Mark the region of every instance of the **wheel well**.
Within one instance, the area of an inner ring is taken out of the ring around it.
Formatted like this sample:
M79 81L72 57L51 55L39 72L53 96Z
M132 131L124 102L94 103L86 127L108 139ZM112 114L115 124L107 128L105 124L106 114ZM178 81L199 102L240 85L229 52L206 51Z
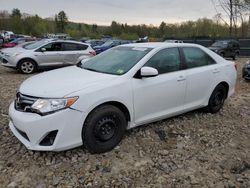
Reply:
M106 102L102 104L99 105L92 110L89 114L94 110L99 107L105 105L112 105L116 107L121 110L124 114L127 121L128 123L131 119L129 111L125 105L119 102L115 101L109 101L111 102Z
M17 66L18 69L19 67L21 62L25 60L30 60L34 62L37 67L39 65L37 63L34 59L30 58L22 58L22 59L18 61Z
M224 81L224 82L219 83L218 85L223 85L226 89L227 96L228 98L229 85L228 83Z

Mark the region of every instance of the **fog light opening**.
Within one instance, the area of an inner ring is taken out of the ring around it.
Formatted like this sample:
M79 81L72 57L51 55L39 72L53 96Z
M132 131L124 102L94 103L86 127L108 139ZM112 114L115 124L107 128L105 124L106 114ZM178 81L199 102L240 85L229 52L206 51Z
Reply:
M39 145L44 146L52 146L53 145L58 132L58 130L54 130L54 131L49 132L45 138L41 141Z

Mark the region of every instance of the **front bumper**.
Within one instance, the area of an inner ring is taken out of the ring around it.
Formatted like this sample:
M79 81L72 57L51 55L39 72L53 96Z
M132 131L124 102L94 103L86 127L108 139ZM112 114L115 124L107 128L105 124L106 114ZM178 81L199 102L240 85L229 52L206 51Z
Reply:
M6 67L13 68L17 68L17 63L16 59L10 56L2 55L0 55L0 64Z
M85 113L71 109L66 109L49 115L43 116L34 113L22 112L16 110L13 102L9 108L9 113L10 119L9 126L14 135L30 150L47 151L60 151L70 149L82 145L82 129L83 123L85 119ZM52 131L58 131L55 137L53 144L49 146L42 146L41 143L44 138Z

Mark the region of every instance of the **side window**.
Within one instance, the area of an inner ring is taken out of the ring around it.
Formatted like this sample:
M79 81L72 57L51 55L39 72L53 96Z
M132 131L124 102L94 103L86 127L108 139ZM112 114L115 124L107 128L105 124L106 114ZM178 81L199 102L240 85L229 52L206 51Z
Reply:
M45 48L46 50L46 52L57 51L61 51L62 50L62 46L61 43L50 43L46 45L41 48Z
M78 44L70 43L63 43L63 51L78 51Z
M85 50L89 47L87 45L77 44L77 49L80 50Z
M200 49L198 48L188 47L184 47L183 50L186 62L187 68L192 68L204 66L213 64L217 64L216 63L210 56Z
M153 56L144 66L152 67L158 70L159 74L162 74L176 71L180 70L180 57L178 48L169 48L160 51Z

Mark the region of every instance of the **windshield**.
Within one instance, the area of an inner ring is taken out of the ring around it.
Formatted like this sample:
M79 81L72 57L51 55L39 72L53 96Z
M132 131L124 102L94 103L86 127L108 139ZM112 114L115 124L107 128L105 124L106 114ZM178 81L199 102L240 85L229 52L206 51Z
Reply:
M92 58L83 64L81 67L87 70L104 73L118 75L122 75L129 71L132 67L136 64L147 54L152 50L151 48L133 47L118 47L109 50Z
M227 41L218 41L214 43L213 42L212 47L227 47L228 43Z
M40 40L42 41L35 42L29 45L23 46L24 49L30 50L35 49L43 45L47 44L47 41L45 40Z

